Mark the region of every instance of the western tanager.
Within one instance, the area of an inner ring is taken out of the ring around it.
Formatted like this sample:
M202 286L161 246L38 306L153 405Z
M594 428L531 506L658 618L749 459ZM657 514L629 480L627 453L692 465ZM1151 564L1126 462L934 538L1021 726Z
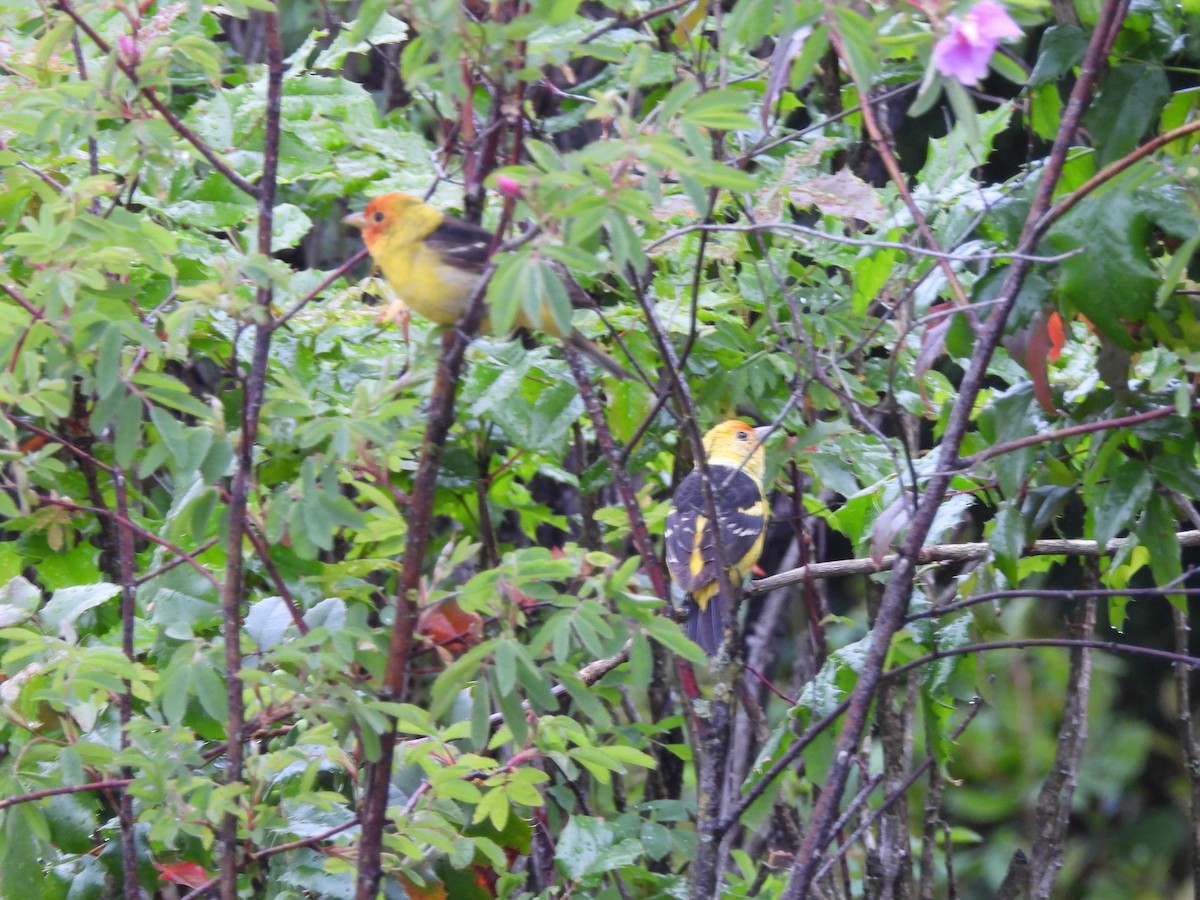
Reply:
M727 420L706 433L703 442L715 501L716 525L730 581L737 584L748 574L761 554L768 514L763 485L765 454L762 444L769 427L755 428L740 420ZM666 560L673 579L688 595L687 636L712 656L722 642L726 617L725 600L720 596L716 552L699 470L689 473L676 489L665 530Z
M427 319L440 324L454 324L462 314L487 262L492 234L486 230L448 215L410 195L394 193L373 198L362 213L345 216L343 222L361 230L367 248L397 296L408 308ZM548 310L538 321L532 323L522 310L515 321L518 326L535 327L562 340L619 378L631 377L622 367L574 328L564 333ZM490 323L485 319L482 329L490 333Z

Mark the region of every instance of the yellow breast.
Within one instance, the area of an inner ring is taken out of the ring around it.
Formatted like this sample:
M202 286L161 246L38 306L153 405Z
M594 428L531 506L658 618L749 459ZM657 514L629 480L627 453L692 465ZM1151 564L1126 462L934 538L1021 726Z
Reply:
M445 264L438 255L419 242L414 242L402 247L394 247L377 257L382 272L397 296L416 314L439 324L452 324L460 317L478 280L478 275Z

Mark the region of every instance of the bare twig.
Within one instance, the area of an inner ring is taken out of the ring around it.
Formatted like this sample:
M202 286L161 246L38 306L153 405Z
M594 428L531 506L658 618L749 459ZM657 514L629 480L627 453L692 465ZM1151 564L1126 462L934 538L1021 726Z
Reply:
M1006 443L994 445L985 450L971 456L960 459L959 463L964 469L969 469L981 462L1031 446L1094 432L1113 429L1130 427L1178 413L1176 407L1172 406L1116 418L1090 422L1026 436Z
M879 559L859 558L811 564L751 582L746 591L751 594L759 594L790 584L811 580L860 574L872 574L896 568L901 558L901 554L890 554ZM1096 541L1069 539L1050 539L1035 541L1023 550L1022 556L1076 556L1090 558L1112 555L1138 539L1132 538L1114 538L1101 546ZM993 549L986 541L957 544L935 545L921 548L917 551L915 563L920 564L987 559ZM1200 529L1176 533L1176 537L1182 547L1200 546ZM1035 596L1037 591L1006 593L1012 596ZM1094 592L1075 591L1076 596L1092 596ZM1131 590L1113 592L1119 597L1136 591ZM942 607L930 614L941 614L948 611L948 607ZM1155 589L1153 593L1163 593L1164 589ZM1071 593L1056 590L1055 594Z
M315 846L357 825L360 819L354 818L314 835L294 841L273 846L247 855L246 863L258 862L283 853ZM220 878L212 878L182 896L179 900L197 900L208 896L210 891L218 884Z
M931 478L921 498L895 568L895 572L886 589L840 735L833 753L833 761L784 893L785 900L800 900L807 895L832 833L832 827L848 779L855 750L867 724L867 719L894 635L903 622L920 551L950 483L950 474L969 425L974 405L1030 265L1029 261L1017 258L1008 269L998 295L1002 299L983 326L948 419L941 446L941 471ZM1106 0L1096 25L1032 203L1016 250L1024 255L1033 251L1038 238L1037 222L1048 209L1081 120L1115 35L1113 27L1124 19L1129 0Z
M859 72L850 64L839 29L831 21L829 33L830 43L854 81L860 96L868 98L862 105L863 123L874 147L916 226L919 235L929 249L940 254L941 249L922 211L913 198L906 178L901 169L890 142L884 134L874 113L874 105L869 101L870 85L863 82ZM968 299L949 260L941 256L935 258L955 298L957 305L962 308L971 321L973 328L977 328L978 324Z
M110 519L123 528L127 529L141 538L161 546L188 564L199 573L215 588L219 589L220 584L212 574L194 558L194 554L186 551L169 541L139 526L128 518L108 509L80 504L67 500L52 497L38 496L38 502L46 505L69 510L83 512Z
M1200 121L1193 121L1157 136L1151 139L1124 157L1106 166L1066 196L1047 212L1039 224L1039 229L1043 232L1060 219L1085 197L1143 158L1164 146L1182 138L1200 131Z
M1053 894L1054 879L1063 864L1071 805L1088 733L1088 700L1090 695L1092 663L1090 647L1080 646L1072 649L1069 675L1066 687L1064 707L1054 761L1040 792L1036 810L1036 828L1030 863L1031 884L1030 900L1048 900ZM1089 637L1095 629L1096 603L1095 598L1085 601L1080 612L1079 631ZM1098 585L1099 575L1094 562L1087 567L1087 579L1090 587Z
M119 790L128 787L132 782L133 778L120 778L93 781L83 784L63 785L18 795L0 798L0 811L18 805L29 802L33 802L61 795L94 791Z
M120 612L122 627L122 650L127 660L134 662L134 637L136 614L134 570L135 556L132 532L129 527L118 522L115 527L121 588ZM133 799L128 790L121 790L118 813L122 845L121 849L122 869L125 885L125 896L131 900L140 900L140 889L138 885L138 863L135 828L136 821L133 806ZM132 683L127 679L118 698L118 710L120 725L120 747L123 752L130 748L130 727L133 706ZM130 521L127 484L123 467L115 466L112 473L117 514L126 524ZM120 769L121 778L132 780L134 776L133 767L126 765Z
M399 701L405 694L425 551L429 543L437 476L446 439L454 418L456 389L469 337L478 331L485 309L483 299L495 265L488 265L468 300L467 309L455 328L448 329L443 336L443 350L439 359L429 409L421 457L415 477L407 511L408 531L397 594L397 607L389 644L387 663L380 694L383 699ZM380 756L371 768L361 810L362 834L359 848L356 900L375 900L381 877L380 859L396 740L395 720L380 737Z
M1050 263L1059 262L1084 253L1081 248L1054 255L1037 255L1022 250L1006 251L998 250L988 253L959 254L923 248L900 242L854 237L821 230L790 222L768 222L740 225L735 223L723 224L711 224L700 222L673 229L646 245L645 250L649 252L677 238L696 232L721 233L788 233L801 235L830 243L884 249L900 249L911 255L924 256L949 262L978 262L1005 259L1030 263Z
M225 578L221 592L228 712L227 729L228 748L224 778L226 784L237 784L242 777L245 712L243 694L241 640L241 612L244 594L244 539L247 528L247 507L254 461L252 452L256 441L266 381L272 330L270 323L273 292L270 284L259 289L256 301L261 319L255 330L250 371L245 383L240 432L230 493ZM252 192L258 199L257 245L260 253L270 254L277 167L279 154L283 57L277 12L263 14L267 55L267 86L262 179L258 190ZM237 900L239 863L238 814L232 810L224 815L220 829L220 891L222 900Z
M283 326L309 303L338 278L354 267L368 255L369 251L364 246L348 260L335 269L324 278L290 309L274 321L272 328L277 329Z
M685 6L693 0L672 0L672 2L627 19L617 18L598 27L580 39L579 44L586 44L594 41L608 32L618 28L634 28L654 18L669 13Z
M150 104L172 129L195 148L207 161L231 183L250 196L259 197L260 188L253 185L239 174L175 115L159 97L154 88L138 86L137 67L121 58L119 54L114 56L115 64L133 83ZM69 0L56 0L54 5L72 19L75 23L102 52L111 54L111 47L87 22L73 6ZM261 185L265 186L268 181L265 159Z
M1191 674L1187 667L1177 663L1173 668L1176 693L1176 729L1182 746L1190 792L1190 861L1194 895L1200 897L1200 748L1193 722L1192 709ZM1172 603L1172 614L1175 652L1186 656L1190 649L1190 620L1186 599L1182 607ZM1200 529L1200 514L1187 498L1173 491L1172 499L1183 515L1189 519L1196 528Z

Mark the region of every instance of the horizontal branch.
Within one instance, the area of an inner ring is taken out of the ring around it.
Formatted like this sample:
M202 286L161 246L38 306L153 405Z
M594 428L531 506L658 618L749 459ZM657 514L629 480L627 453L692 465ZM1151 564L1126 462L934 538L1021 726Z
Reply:
M1044 443L1095 432L1121 428L1128 428L1171 415L1177 415L1179 410L1174 406L1158 408L1128 416L1079 424L1050 431L1045 431L1030 435L1008 442L994 445L985 450L971 456L960 459L957 465L968 469L981 462L1022 449Z
M813 563L751 582L747 590L749 594L761 594L777 588L809 580L816 580L853 575L874 574L892 569L898 557L895 553L878 559L860 558ZM1052 539L1035 541L1024 549L1022 557L1056 555L1096 558L1117 553L1133 538L1116 538L1101 546L1095 541L1068 539ZM924 547L918 557L919 564L968 561L986 559L993 550L988 542L959 543ZM1200 529L1178 533L1176 537L1181 547L1200 547Z
M122 789L131 785L134 779L120 778L89 782L84 784L68 785L62 785L15 796L0 798L0 810L17 805L67 794L94 791Z
M965 262L1001 260L1021 260L1039 263L1049 263L1060 262L1083 253L1083 248L1078 248L1059 254L1047 256L1000 250L988 253L958 254L934 250L894 241L846 236L790 222L768 222L743 225L701 222L677 228L648 243L643 249L648 253L677 238L696 232L719 233L770 233L797 234L818 240L852 246L901 250L914 255L928 257L938 260Z

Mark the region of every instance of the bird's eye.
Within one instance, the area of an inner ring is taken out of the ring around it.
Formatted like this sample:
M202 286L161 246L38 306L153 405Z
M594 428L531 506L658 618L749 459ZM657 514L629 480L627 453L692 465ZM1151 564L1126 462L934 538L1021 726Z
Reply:
M737 436L738 440L744 441L748 439L748 433L745 431L738 431Z
M383 221L385 217L384 213L381 211L377 211L373 217L374 221L378 223Z

